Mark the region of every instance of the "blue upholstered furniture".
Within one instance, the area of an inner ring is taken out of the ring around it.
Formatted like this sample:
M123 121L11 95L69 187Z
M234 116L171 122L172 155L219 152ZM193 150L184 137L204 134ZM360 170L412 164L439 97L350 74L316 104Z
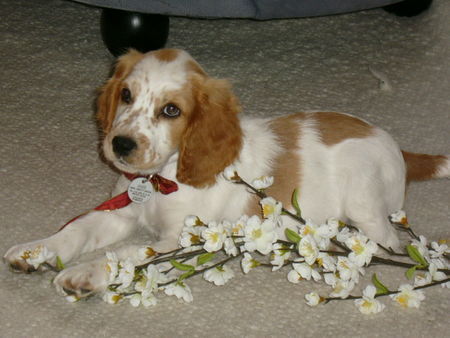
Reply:
M326 15L342 13L380 7L399 2L401 0L168 0L164 1L156 0L75 0L75 1L101 7L119 9L135 12L158 14L173 16L181 16L207 18L248 18L262 20Z

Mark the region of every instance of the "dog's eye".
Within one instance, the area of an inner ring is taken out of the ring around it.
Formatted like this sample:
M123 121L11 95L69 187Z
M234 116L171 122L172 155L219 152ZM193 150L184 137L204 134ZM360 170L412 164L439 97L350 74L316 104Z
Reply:
M131 103L132 98L130 90L127 88L123 88L121 91L121 99L124 103L128 104Z
M172 118L177 117L179 116L181 112L179 108L176 105L172 104L168 104L162 109L161 113L166 117Z

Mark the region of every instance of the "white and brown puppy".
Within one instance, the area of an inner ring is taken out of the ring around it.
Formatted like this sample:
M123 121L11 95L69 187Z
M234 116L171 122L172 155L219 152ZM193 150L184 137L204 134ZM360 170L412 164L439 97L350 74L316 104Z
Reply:
M24 250L32 250L41 244L57 254L66 263L83 253L95 250L126 238L139 226L146 226L159 240L151 245L158 253L176 248L186 215L197 215L203 220L234 220L243 214L259 213L258 201L241 186L226 181L221 174L227 166L234 165L241 177L247 181L265 175L275 176L275 184L266 192L290 208L290 196L296 186L300 192L299 201L305 218L310 218L319 224L330 217L336 217L361 229L367 236L387 247L398 247L398 239L388 220L388 215L402 208L405 194L405 186L408 181L444 177L450 175L450 161L448 156L419 155L401 151L393 139L384 131L353 116L335 113L303 113L268 119L238 117L240 107L227 81L210 78L189 54L181 50L167 49L143 54L132 51L119 59L113 76L102 89L98 102L98 119L104 133L103 147L106 158L122 172L146 175L156 173L178 184L179 190L169 195L155 193L145 204L132 203L126 207L109 212L95 211L79 218L51 237L11 248L3 258L15 269L26 272L34 269L21 258ZM103 259L64 269L54 280L59 289L71 290L79 295L106 289L107 275ZM125 246L117 252L120 259L133 256L137 261L137 246ZM130 181L122 175L113 194L127 190ZM287 218L284 226L290 226Z

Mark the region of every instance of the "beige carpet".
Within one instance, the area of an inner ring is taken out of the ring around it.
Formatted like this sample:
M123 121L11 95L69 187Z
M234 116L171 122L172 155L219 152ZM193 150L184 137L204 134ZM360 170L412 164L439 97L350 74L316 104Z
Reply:
M241 20L196 20L173 18L168 46L188 49L213 76L230 78L247 114L267 116L303 110L332 110L353 113L383 127L392 133L404 149L433 153L450 153L450 1L436 0L429 13L413 18L397 18L379 9L338 16L293 20L261 22ZM105 200L116 176L97 156L98 135L92 118L95 90L106 78L113 60L103 45L99 33L99 10L68 1L46 0L0 0L1 9L0 32L1 67L0 126L1 255L14 244L47 236L69 219ZM0 268L0 337L7 337L270 337L444 337L449 335L450 291L439 287L425 290L426 299L419 309L401 310L388 299L381 299L388 306L382 313L372 316L361 315L352 301L337 302L311 309L304 302L303 295L312 290L322 290L321 285L310 282L293 285L286 281L287 270L274 273L261 269L244 276L235 263L236 277L225 286L218 288L197 277L190 281L195 301L187 305L174 298L162 296L158 305L149 309L133 307L126 303L111 307L98 298L71 304L58 296L50 282L54 274L32 275L13 274L2 264ZM405 208L416 231L432 239L449 238L450 181L441 180L416 184L410 187ZM393 287L406 281L399 268L375 267L368 274L376 271L384 282ZM370 70L387 76L389 89L384 88Z

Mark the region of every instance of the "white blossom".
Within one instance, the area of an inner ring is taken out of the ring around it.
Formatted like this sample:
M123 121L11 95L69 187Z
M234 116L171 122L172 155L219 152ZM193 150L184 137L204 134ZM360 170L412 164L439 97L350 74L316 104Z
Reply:
M291 269L287 275L287 277L288 281L295 284L299 283L302 279L302 278L298 272L294 269Z
M191 290L188 285L183 282L178 281L170 284L164 287L164 291L167 295L171 296L173 295L177 297L178 299L182 299L186 302L192 302L193 298Z
M253 259L253 258L250 254L246 252L244 255L243 259L241 261L241 266L244 273L246 274L251 270L256 267L260 265L260 264L257 260Z
M449 288L450 290L450 280L449 282L443 283L441 284L442 288Z
M329 219L328 221L327 219L327 223L320 225L317 229L317 236L320 238L324 239L328 239L328 240L338 235L339 229L339 224L337 220L333 219ZM327 246L323 248L329 247Z
M444 272L438 271L438 268L436 264L434 263L430 263L428 269L429 272L432 279L432 280L437 281L441 281L447 278L447 276Z
M310 265L314 264L314 263L318 257L319 253L319 249L317 245L312 236L308 234L301 239L298 245L298 251L300 255L304 257L306 262Z
M234 240L231 238L226 238L224 242L224 249L226 254L230 256L236 256L238 253L238 249L235 244Z
M428 272L424 272L426 273L416 273L414 279L414 287L421 286L428 284L432 282L432 277L430 273Z
M183 229L181 234L179 238L179 245L184 248L199 244L201 243L202 231L207 229L205 227L201 226L185 226Z
M148 259L157 255L156 251L154 251L152 247L147 246L139 249L138 250L138 258L140 261L144 261Z
M107 290L103 295L103 300L109 304L116 304L122 301L123 299L123 295L119 293L113 291Z
M408 226L408 222L406 214L403 210L400 210L390 215L389 217L391 221L391 222L404 225L404 226Z
M335 218L329 218L328 220L327 218L326 224L328 227L328 234L329 238L332 238L336 236L339 232L340 223L339 219Z
M312 307L316 306L322 302L323 300L317 293L313 292L306 294L305 295L306 304Z
M309 235L313 237L319 249L324 250L328 248L330 242L330 238L336 236L337 232L335 234L333 229L327 224L319 225L315 224L311 219L307 219L305 224L300 226L299 234L303 237Z
M203 275L204 279L208 281L213 283L218 286L223 285L232 278L234 277L234 273L231 268L230 268L226 265L222 265L224 266L218 266L214 268L205 271Z
M303 237L308 235L315 236L317 231L318 225L314 223L311 219L306 219L305 222L305 224L300 225L299 230L299 234Z
M116 253L112 252L106 252L107 261L105 267L105 268L108 273L108 284L112 284L115 281L118 274L119 268L119 261L117 256Z
M345 281L341 279L336 278L333 288L334 288L332 293L330 293L331 298L332 297L339 297L343 299L347 298L355 286L354 282L350 280Z
M200 220L198 216L192 215L188 215L190 216L186 216L184 220L184 225L185 227L189 227L204 226L204 223Z
M145 307L153 306L157 304L157 300L155 296L152 292L148 290L144 290L142 293L138 293L128 297L132 306L137 307L141 304Z
M413 286L408 284L401 284L398 290L400 292L389 296L401 306L405 308L413 307L417 308L420 306L420 302L426 298L421 290L414 290Z
M233 165L229 165L231 166L226 167L223 173L223 176L229 181L236 181L240 180L240 178L237 172L237 170L235 166Z
M354 302L356 306L357 306L361 313L366 314L373 314L381 312L385 307L385 305L381 303L377 300L374 298L376 294L376 289L373 285L369 285L364 289L363 293L363 297L360 299L356 299Z
M136 282L134 287L137 292L143 292L147 289L150 293L158 289L158 284L167 282L167 276L160 272L159 268L154 265L149 265L146 269L142 271L140 275L140 279Z
M344 299L348 297L351 291L352 291L356 284L354 281L350 280L344 280L338 277L336 274L332 273L325 273L324 275L323 273L325 283L331 286L333 289L332 293L329 295L332 297L339 297Z
M339 242L344 243L345 243L346 240L352 236L353 236L353 234L348 227L344 227L337 235L336 238Z
M65 297L66 301L67 301L71 303L75 303L75 302L79 301L80 297L79 299L76 295L69 295Z
M128 258L124 261L120 261L119 264L119 270L118 275L114 283L121 284L118 288L118 289L123 290L130 286L134 279L135 267L133 260L130 258Z
M415 239L411 241L411 244L417 248L419 252L425 259L429 260L429 251L427 245L427 240L425 236L420 235L418 240Z
M249 218L247 215L243 215L235 222L231 224L229 228L226 228L230 236L243 236L245 227Z
M226 234L224 230L222 225L215 222L210 222L207 228L202 231L201 235L205 242L203 246L205 250L209 252L213 252L217 251L221 249L226 238Z
M346 246L352 251L348 256L349 259L356 264L361 267L370 263L372 256L376 253L378 249L378 245L374 242L368 239L367 237L360 233L358 233L348 238L345 242Z
M247 222L246 226L244 230L244 246L246 250L250 252L257 251L264 255L268 254L272 249L272 244L278 240L275 223L270 220L265 220L261 223L260 219L256 216L252 216Z
M322 278L319 272L318 272L309 265L305 263L293 263L292 266L293 266L293 270L291 270L288 274L288 280L293 283L297 283L301 280L304 279L309 280L314 279L314 281L318 281Z
M365 272L364 269L346 257L338 257L337 266L337 270L339 273L340 278L345 281L352 281L356 283L360 282L359 281L359 274L364 275Z
M274 181L274 178L271 176L262 176L256 179L255 179L251 182L251 186L258 190L266 189L272 185Z
M42 245L38 245L35 249L31 250L27 250L22 253L21 258L25 260L28 264L32 265L36 270L42 263L51 261L55 256L56 255L55 253L48 250L48 248Z
M433 241L431 244L432 250L429 251L430 255L430 257L435 259L440 258L442 258L444 254L450 253L450 251L448 245L444 243L443 244L439 244L439 243Z
M450 264L449 263L445 257L440 257L442 258L431 258L426 260L430 263L428 264L435 264L438 269L448 269L450 268Z
M272 266L272 271L276 271L283 267L285 263L290 259L291 253L289 247L280 243L275 243L273 246L273 251L271 255L271 260L270 262L273 267Z
M323 275L325 283L330 286L333 287L336 285L339 278L337 277L335 273L324 273Z
M271 197L267 197L260 200L260 205L261 203L263 213L263 217L267 219L278 220L281 214L282 210L282 204L278 201Z
M227 221L222 222L222 224L227 236L233 237L243 236L244 234L244 229L246 225L247 221L249 217L247 215L243 215L236 221L232 223Z
M318 265L323 268L323 271L328 272L335 272L337 268L337 261L335 257L328 254L327 253L319 252L319 254L317 260Z

